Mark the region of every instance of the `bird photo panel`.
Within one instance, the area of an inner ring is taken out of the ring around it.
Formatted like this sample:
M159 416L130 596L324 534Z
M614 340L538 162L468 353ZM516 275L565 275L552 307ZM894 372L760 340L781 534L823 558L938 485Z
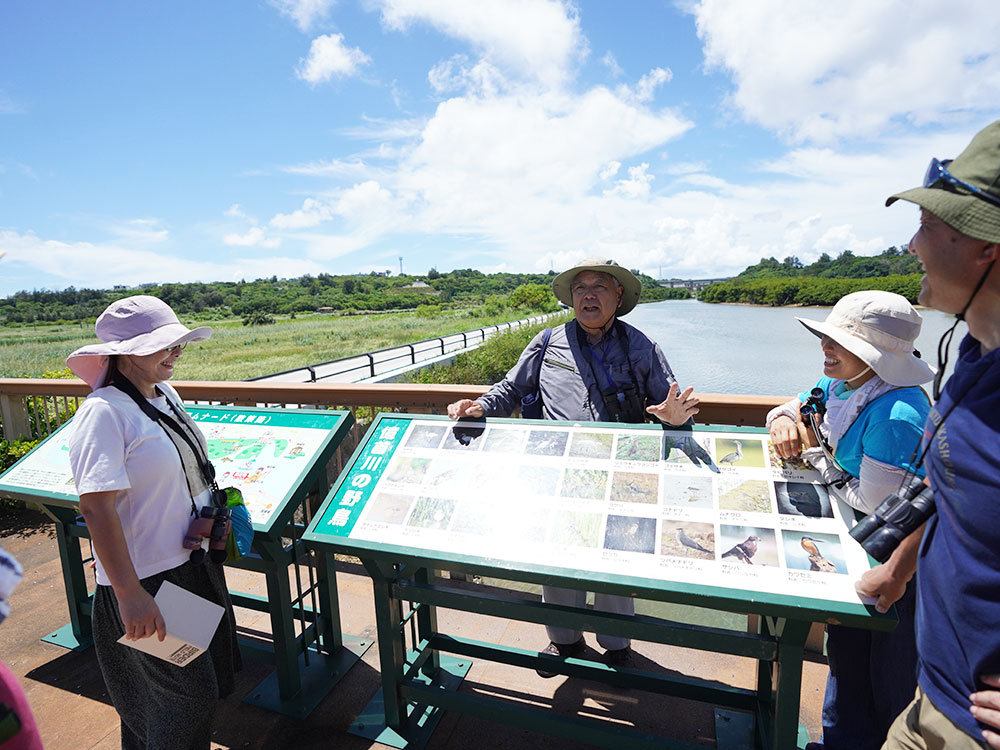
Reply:
M394 441L367 438L332 495L338 504L328 526L342 524L350 538L575 571L585 570L728 590L738 596L764 593L856 602L853 583L871 563L847 532L854 515L824 486L816 472L776 461L764 431L699 428L679 432L649 426L577 424L530 420L480 420L467 424L416 415L384 415L371 429L396 428Z

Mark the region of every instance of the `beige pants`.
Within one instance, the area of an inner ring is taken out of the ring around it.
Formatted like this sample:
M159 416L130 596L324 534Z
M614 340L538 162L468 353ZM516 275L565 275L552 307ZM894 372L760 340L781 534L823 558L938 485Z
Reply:
M973 738L953 723L948 717L935 707L918 686L914 699L895 720L891 726L882 750L980 750L987 747L984 741Z

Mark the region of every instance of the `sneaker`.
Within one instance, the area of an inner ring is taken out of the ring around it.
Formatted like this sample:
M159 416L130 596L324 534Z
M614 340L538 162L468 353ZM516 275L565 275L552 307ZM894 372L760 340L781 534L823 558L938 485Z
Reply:
M635 667L634 651L628 646L621 649L611 650L607 650L604 655L604 664L615 669L627 669Z
M579 640L570 644L558 644L554 642L550 642L540 653L540 655L549 655L564 658L578 656L586 649L585 639L581 636ZM537 674L543 678L551 678L556 676L557 672L550 671L541 666L536 668Z

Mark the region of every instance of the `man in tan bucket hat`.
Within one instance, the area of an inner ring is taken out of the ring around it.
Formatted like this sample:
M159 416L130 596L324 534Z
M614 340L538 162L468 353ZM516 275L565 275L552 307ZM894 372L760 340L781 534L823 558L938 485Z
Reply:
M661 348L637 329L618 320L637 305L641 291L641 281L627 269L610 260L583 260L554 278L552 288L556 298L574 309L575 319L559 327L539 334L531 341L507 376L477 400L463 399L448 406L448 413L451 418L511 415L529 395L538 394L541 400L541 418L554 420L641 423L650 415L668 426L682 426L698 411L692 387L681 392ZM586 647L581 631L549 626L545 627L551 643L541 653L563 657L579 655ZM605 661L612 666L629 666L633 661L629 638L598 634L598 643L606 649ZM585 606L586 591L543 585L543 602L580 607ZM595 606L600 610L630 615L634 613L634 598L596 593ZM555 673L539 668L539 675L551 678Z

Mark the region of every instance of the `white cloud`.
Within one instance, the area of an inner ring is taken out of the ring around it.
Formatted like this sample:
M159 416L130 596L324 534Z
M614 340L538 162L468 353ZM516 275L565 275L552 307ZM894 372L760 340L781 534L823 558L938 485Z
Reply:
M271 5L284 15L293 19L300 30L306 31L316 22L326 18L332 6L336 4L336 0L267 0Z
M375 5L381 9L383 25L394 30L405 30L415 23L424 22L452 37L469 43L487 63L523 81L535 81L547 88L558 88L569 78L575 65L588 51L575 8L570 3L557 0L494 0L490 2L469 2L465 0L376 0Z
M730 103L748 120L799 142L829 143L843 137L871 138L884 134L902 120L918 125L947 123L996 108L1000 95L1000 3L980 0L842 0L833 4L824 0L761 0L751 3L734 0L700 0L691 6L709 67L730 71L735 86Z
M652 101L656 88L672 79L673 75L669 69L659 68L654 68L640 79L634 87L630 87L624 84L618 87L618 94L625 100L643 103Z
M231 246L276 248L280 246L281 242L281 238L271 237L267 237L264 231L261 227L254 227L244 234L233 233L224 235L223 240L224 244Z
M334 76L341 78L352 76L364 65L370 63L370 58L359 48L348 48L344 43L343 34L328 34L317 37L312 41L308 58L301 60L295 72L299 78L313 84L329 81Z
M647 172L650 165L646 162L628 169L628 178L619 180L614 187L604 192L607 196L615 195L625 198L645 198L649 196L651 183L656 178Z
M301 208L289 214L277 214L270 221L271 226L283 229L297 229L314 227L332 218L332 211L326 202L312 198L306 198Z
M233 203L224 213L225 217L236 218L248 218L242 207L239 203Z
M254 269L254 275L247 275L247 279L271 276L278 267L287 277L320 272L324 269L313 261L293 257L244 259L237 256L209 262L186 259L173 252L158 253L112 243L70 242L43 239L32 233L22 233L0 229L0 252L7 252L5 272L15 277L22 276L27 279L42 274L78 287L107 288L118 284L133 285L148 283L225 280L231 278L234 267Z
M151 218L142 218L123 221L106 226L106 230L120 240L130 244L147 245L163 243L169 239L169 231L162 227L159 219Z
M622 76L625 73L619 64L615 55L609 50L605 54L601 59L601 63L607 68L613 77L617 78Z
M601 180L606 180L615 175L619 170L621 166L621 162L617 161L610 161L599 171L598 175Z

